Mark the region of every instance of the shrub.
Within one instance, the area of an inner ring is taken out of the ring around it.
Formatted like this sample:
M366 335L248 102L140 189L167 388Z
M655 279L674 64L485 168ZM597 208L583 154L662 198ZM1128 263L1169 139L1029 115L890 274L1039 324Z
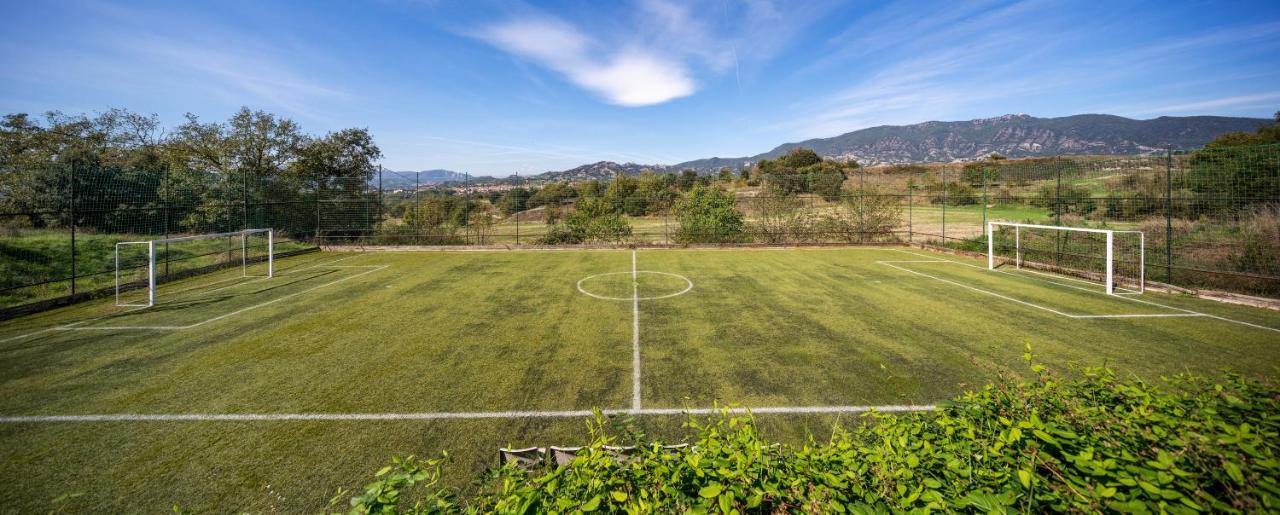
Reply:
M545 235L536 241L540 244L572 244L592 242L620 242L632 233L630 224L604 199L597 197L586 197L579 200L573 210L564 216L563 224L552 226Z
M1008 377L940 405L935 412L907 414L869 413L867 422L849 430L837 429L828 442L795 447L772 445L747 416L688 420L694 445L679 450L663 449L658 442L643 443L623 461L603 447L614 442L602 416L591 427L593 443L568 466L528 471L511 466L488 471L475 496L461 500L444 491L421 492L416 507L398 507L402 489L420 482L433 489L440 470L438 462L402 460L378 473L379 479L351 500L354 512L395 511L561 512L601 510L611 512L841 512L878 513L894 511L1073 512L1260 512L1280 510L1280 390L1274 384L1227 375L1215 380L1182 374L1154 384L1122 378L1108 369L1084 369L1073 379L1062 378L1037 365L1028 381Z
M901 199L896 195L887 194L877 187L867 187L844 199L833 213L823 218L823 232L847 242L887 241L893 239L893 231L902 221Z
M734 242L742 239L744 228L742 215L735 208L735 195L730 192L725 192L713 187L697 186L677 202L675 209L680 225L675 235L676 241L682 243L713 243Z

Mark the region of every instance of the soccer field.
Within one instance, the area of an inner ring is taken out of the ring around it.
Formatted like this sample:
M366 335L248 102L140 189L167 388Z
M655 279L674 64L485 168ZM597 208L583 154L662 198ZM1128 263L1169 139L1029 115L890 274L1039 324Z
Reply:
M871 409L922 410L1004 373L1022 373L1024 345L1030 344L1037 361L1053 367L1106 364L1141 377L1226 370L1272 377L1280 364L1280 312L1153 292L1138 296L1108 296L1099 284L1014 270L988 271L985 261L903 247L811 249L607 250L417 252L319 252L277 260L274 278L242 278L239 268L161 285L154 308L118 308L105 299L0 323L0 478L11 486L0 494L5 511L48 510L54 496L83 492L67 506L82 511L163 511L176 502L190 509L319 510L338 487L356 488L394 454L434 455L447 449L454 457L451 474L465 483L477 469L494 464L497 447L585 444L584 420L593 408L630 415L650 434L678 436L684 411L702 413L726 405L753 409L770 438L796 442L811 432L821 439L834 421Z

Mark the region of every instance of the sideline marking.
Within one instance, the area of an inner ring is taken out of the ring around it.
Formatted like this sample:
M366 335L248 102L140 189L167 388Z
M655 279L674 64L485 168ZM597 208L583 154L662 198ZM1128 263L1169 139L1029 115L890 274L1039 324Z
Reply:
M589 417L593 415L593 410L565 410L561 411L423 412L391 413L255 413L233 414L117 414L0 416L0 424L72 422L81 423L102 422L194 422L227 421L245 422L256 421L348 421L371 420L429 420L523 418L556 418ZM833 406L768 406L764 407L617 409L599 410L606 415L638 415L649 416L672 415L710 415L725 412L732 414L826 414L880 412L915 412L936 410L936 405L872 405L856 406L837 405Z
M1187 317L1198 316L1270 331L1280 332L1280 328L1276 328L1172 306L1135 298L1131 296L1111 296L1120 299L1181 312ZM896 268L996 296L1034 307L1063 314L1057 311L969 286L938 278L921 273L894 266ZM890 249L906 254L919 257L926 257L935 259L939 262L953 263L983 270L988 269L974 264L951 260L900 249ZM1168 314L1151 314L1120 317L1116 316L1086 315L1063 315L1073 318L1133 318L1156 317L1168 317L1174 315ZM1087 292L1105 295L1105 293L1091 289L1049 281L1040 280L1046 282ZM1032 279L1022 275L1000 270L993 270L995 272L1017 277ZM876 262L890 266L884 262Z
M633 388L632 411L639 411L641 408L640 377L640 354L639 307L638 281L637 262L637 254L636 250L632 250L632 268L633 290L632 302L633 306Z

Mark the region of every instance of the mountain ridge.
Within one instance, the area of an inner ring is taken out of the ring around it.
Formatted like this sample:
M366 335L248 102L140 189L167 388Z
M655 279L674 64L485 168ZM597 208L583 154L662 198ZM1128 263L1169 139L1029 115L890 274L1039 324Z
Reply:
M673 165L625 163L599 161L568 169L515 178L469 177L471 183L497 183L607 180L619 174L637 175L647 169L660 173L692 169L702 173L711 173L725 167L739 170L763 159L778 157L797 147L810 148L825 158L857 162L865 166L966 161L982 159L995 152L1011 158L1063 155L1127 155L1157 152L1169 148L1177 150L1197 148L1226 132L1251 132L1273 121L1263 118L1211 116L1163 117L1141 120L1106 114L1081 114L1061 117L1041 118L1023 114L1008 114L1000 116L960 121L929 121L908 125L883 125L861 129L826 138L817 138L781 144L766 152L744 157L713 157L682 162ZM455 184L464 180L464 174L442 170L431 170L455 174L451 179L441 180L437 184Z
M739 169L761 159L778 157L797 147L811 148L826 158L857 161L864 165L874 165L961 161L979 159L996 152L1014 158L1074 154L1093 155L1149 153L1167 148L1184 149L1200 147L1225 132L1254 131L1271 119L1212 116L1162 117L1140 120L1105 114L1084 114L1053 118L1040 118L1022 114L1007 115L963 121L930 121L909 125L884 125L862 129L827 138L817 138L779 145L767 152L744 157L699 159L676 164L671 168L710 171L726 166Z

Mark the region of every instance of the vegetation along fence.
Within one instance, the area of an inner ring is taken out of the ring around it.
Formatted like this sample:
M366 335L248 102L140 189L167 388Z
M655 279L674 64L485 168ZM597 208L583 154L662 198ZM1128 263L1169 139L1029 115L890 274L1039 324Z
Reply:
M474 184L427 185L414 173L379 172L366 176L316 179L325 175L177 174L161 169L62 166L5 170L0 209L0 309L51 299L75 297L112 285L114 242L262 227L275 227L286 252L324 245L628 245L749 244L764 245L914 243L985 252L985 221L996 220L1142 231L1146 236L1145 274L1150 279L1182 286L1280 296L1280 145L1256 145L1134 156L1072 156L1020 159L998 158L966 163L864 167L829 161L790 166L787 157L755 164L743 172L724 170L714 175L651 173L569 184L503 181ZM1049 261L1098 260L1098 254L1059 243ZM225 249L210 247L169 259L217 260Z

